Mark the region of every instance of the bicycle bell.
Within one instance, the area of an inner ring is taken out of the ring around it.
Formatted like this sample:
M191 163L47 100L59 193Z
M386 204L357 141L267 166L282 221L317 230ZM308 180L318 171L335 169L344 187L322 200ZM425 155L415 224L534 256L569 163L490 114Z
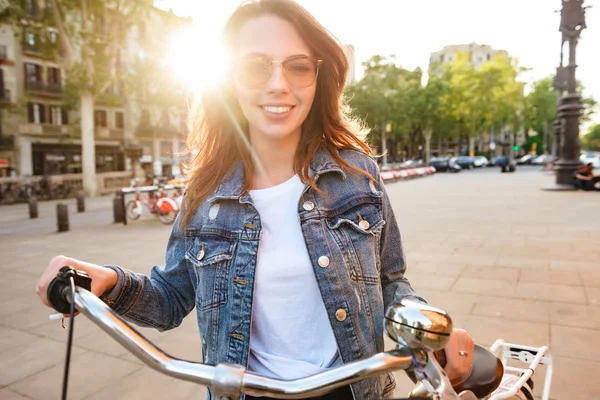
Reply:
M446 312L440 309L419 302L404 299L400 302L392 305L386 311L384 327L388 336L397 343L404 345L412 349L421 349L429 352L440 350L445 346L448 341L453 328L452 320Z

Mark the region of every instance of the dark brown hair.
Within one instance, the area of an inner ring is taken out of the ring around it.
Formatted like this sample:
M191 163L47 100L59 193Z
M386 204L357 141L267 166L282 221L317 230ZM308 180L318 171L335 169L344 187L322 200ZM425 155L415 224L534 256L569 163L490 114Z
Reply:
M224 46L227 51L233 52L240 30L247 21L263 15L274 15L292 24L314 55L323 59L316 84L317 86L313 104L303 124L300 142L295 155L294 168L303 181L318 191L315 182L308 175L310 161L320 146L329 153L342 168L352 173L369 174L346 163L339 154L341 149L352 148L370 154L370 147L364 142L360 124L350 119L342 96L349 65L343 49L330 33L304 8L292 0L256 0L243 3L231 16L226 24L223 35ZM200 203L215 190L226 175L241 162L245 170L245 189L250 190L253 176L253 164L248 145L248 123L241 111L235 92L230 66L222 83L204 91L195 108L190 115L190 133L188 137L188 148L195 153L188 166L188 186L185 198L185 210L182 225L186 225Z

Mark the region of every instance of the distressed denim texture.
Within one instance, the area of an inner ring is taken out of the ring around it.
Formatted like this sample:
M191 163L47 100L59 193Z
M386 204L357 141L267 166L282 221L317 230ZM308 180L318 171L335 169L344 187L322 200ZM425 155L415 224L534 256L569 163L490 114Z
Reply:
M232 363L247 366L249 347L254 278L262 222L249 195L243 191L244 171L239 165L198 208L185 230L180 228L181 214L176 220L168 243L165 266L154 266L149 277L112 266L118 272L118 284L102 298L125 319L139 325L164 330L176 328L195 307L202 341L203 362L207 364ZM374 178L374 182L362 175L343 170L326 151L319 151L312 159L309 173L316 181L322 196L307 185L297 206L300 224L319 287L335 336L340 354L344 363L368 357L383 350L383 320L385 307L406 297L426 301L416 295L404 275L406 268L399 229L376 163L370 156L356 150L344 150L339 153L346 162L367 172ZM354 399L376 399L390 397L396 384L391 373L352 384ZM347 316L340 322L336 317L336 311L344 309ZM329 259L329 264L323 267L317 262L322 255ZM209 390L209 399L216 398Z

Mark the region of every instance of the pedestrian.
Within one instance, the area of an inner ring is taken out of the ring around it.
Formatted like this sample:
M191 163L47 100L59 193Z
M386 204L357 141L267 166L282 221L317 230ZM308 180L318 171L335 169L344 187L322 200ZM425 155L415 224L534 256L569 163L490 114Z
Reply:
M600 190L596 188L596 184L600 181L600 177L594 176L593 171L594 168L592 163L588 163L587 165L579 165L577 169L573 175L573 184L576 189L585 190L585 191Z
M174 225L166 252L166 266L153 268L149 276L134 273L116 265L100 266L60 255L52 260L38 283L37 292L47 306L46 288L60 267L67 265L86 271L93 278L92 291L128 321L162 330L175 329L195 306L202 340L202 362L213 365L225 362L243 365L256 374L279 379L298 379L383 351L383 319L385 307L404 299L426 301L415 293L404 275L406 268L398 226L377 166L357 124L349 118L341 99L349 65L341 46L305 9L291 0L257 0L243 3L230 17L224 31L224 43L232 61L220 85L204 91L190 137L190 148L198 151L192 160L183 209ZM385 374L335 390L321 399L359 400L391 397L395 384L393 374ZM464 356L472 357L473 341L466 331L456 330L450 337L456 351L446 354L448 375L454 379L469 371Z

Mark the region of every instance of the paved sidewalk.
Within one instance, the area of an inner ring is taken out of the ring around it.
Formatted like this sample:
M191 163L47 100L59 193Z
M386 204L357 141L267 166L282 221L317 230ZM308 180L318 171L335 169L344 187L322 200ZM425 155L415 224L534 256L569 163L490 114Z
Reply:
M466 171L456 174L438 174L427 178L388 184L388 189L402 232L409 267L407 275L415 288L433 304L450 311L456 326L466 328L479 343L488 346L497 338L530 345L550 345L554 358L553 399L597 399L600 385L596 376L600 369L600 193L568 192L546 192L539 189L552 183L553 177L533 168L519 168L516 174L500 174L497 169ZM112 199L107 197L88 200L86 214L77 214L74 200L70 201L71 232L56 234L55 203L40 203L40 220L28 220L27 205L0 206L0 252L3 256L0 287L0 399L54 399L59 397L65 352L66 333L57 322L48 321L49 310L38 302L34 292L35 282L51 257L62 253L97 263L116 263L140 272L148 272L152 265L164 263L164 251L170 228L149 217L126 226L112 223ZM69 399L204 399L204 388L162 376L146 367L84 318L77 318L69 390ZM141 328L144 334L172 356L200 361L200 341L193 312L178 329L163 333ZM405 395L411 384L402 372L398 372L397 397ZM544 369L536 374L536 394L542 393Z

